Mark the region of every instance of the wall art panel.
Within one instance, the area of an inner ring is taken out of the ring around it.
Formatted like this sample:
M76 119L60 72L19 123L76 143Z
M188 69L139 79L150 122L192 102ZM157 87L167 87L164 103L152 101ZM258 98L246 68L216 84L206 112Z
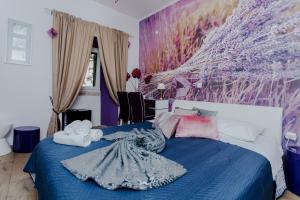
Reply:
M144 76L153 75L150 83L141 82L139 89L147 96L159 97L156 87L159 83L166 84L165 98L240 104L275 106L284 107L284 132L289 131L296 132L300 138L300 0L182 0L140 22L140 68Z

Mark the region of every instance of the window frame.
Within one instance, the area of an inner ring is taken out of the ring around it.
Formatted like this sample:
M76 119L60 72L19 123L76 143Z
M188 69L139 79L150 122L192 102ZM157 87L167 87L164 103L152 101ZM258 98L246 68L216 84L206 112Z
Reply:
M91 54L96 54L96 73L95 75L96 79L95 86L91 87L92 86L82 86L80 92L81 95L100 95L100 62L99 53L99 49L95 48L93 48L91 52Z
M10 19L9 17L8 21L7 30L7 46L6 51L5 62L10 64L27 65L32 65L32 25L18 20ZM20 50L25 52L26 53L26 57L25 61L15 60L11 58L13 50ZM27 40L26 41L26 46L25 48L21 48L15 47L13 45L13 38L18 38ZM17 25L27 28L27 32L26 36L23 36L19 34L13 32L14 26Z

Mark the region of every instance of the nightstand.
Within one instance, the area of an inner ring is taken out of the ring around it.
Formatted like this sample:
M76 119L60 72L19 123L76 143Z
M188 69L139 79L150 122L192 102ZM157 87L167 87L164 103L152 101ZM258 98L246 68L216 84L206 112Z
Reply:
M161 113L164 112L168 112L169 110L169 100L159 100L149 99L145 99L145 105L146 113L150 113L150 112L154 114L156 116L157 116Z
M286 149L285 162L285 172L287 187L290 191L299 196L300 196L300 147L296 146L289 146L287 150Z
M155 116L159 116L158 115L163 112L168 112L169 110L169 100L156 100L155 103Z

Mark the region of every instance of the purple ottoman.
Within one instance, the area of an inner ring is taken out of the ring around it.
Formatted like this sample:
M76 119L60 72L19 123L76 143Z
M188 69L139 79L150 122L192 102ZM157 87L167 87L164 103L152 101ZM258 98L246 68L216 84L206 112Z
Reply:
M16 127L14 130L13 143L13 151L19 153L28 153L32 152L32 151L39 142L40 140L40 129L39 127L29 126L24 126L20 127Z
M289 190L295 194L300 196L300 147L296 146L289 146L287 149L285 158L286 158L285 168L285 172L287 187Z

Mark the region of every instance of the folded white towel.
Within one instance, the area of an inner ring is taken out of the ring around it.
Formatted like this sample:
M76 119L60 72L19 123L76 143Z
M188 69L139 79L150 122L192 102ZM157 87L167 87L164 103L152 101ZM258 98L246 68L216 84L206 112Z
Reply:
M79 121L77 120L66 126L64 131L60 131L54 134L54 136L53 140L55 143L69 145L76 146L85 147L91 144L92 141L99 141L103 135L103 134L102 130L98 129L90 129L92 128L92 124L89 120Z
M70 134L76 134L85 135L89 134L90 130L92 127L92 123L90 121L86 120L82 121L77 120L73 122L67 126L66 126L64 130L65 134L69 135Z
M78 135L74 134L66 135L64 131L60 131L56 133L55 132L53 139L54 142L60 144L70 145L75 146L86 147L90 145L92 140L90 135L89 134L85 135Z

